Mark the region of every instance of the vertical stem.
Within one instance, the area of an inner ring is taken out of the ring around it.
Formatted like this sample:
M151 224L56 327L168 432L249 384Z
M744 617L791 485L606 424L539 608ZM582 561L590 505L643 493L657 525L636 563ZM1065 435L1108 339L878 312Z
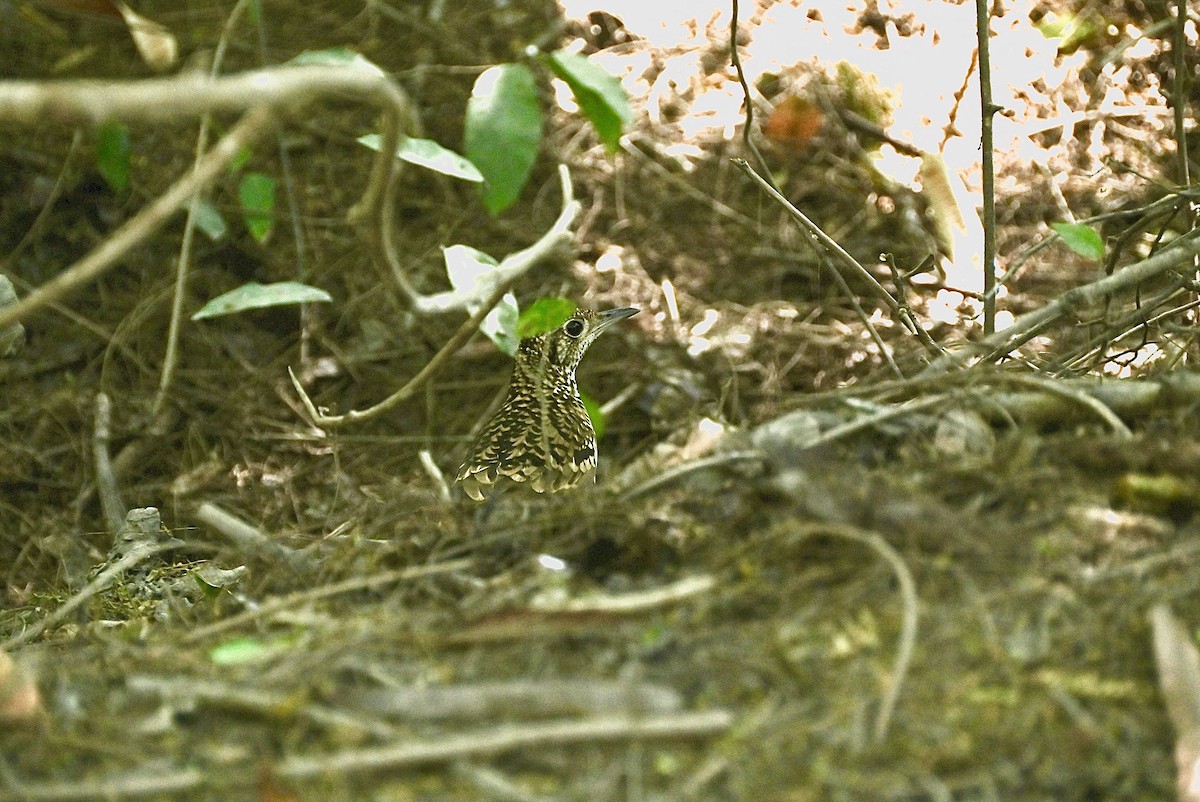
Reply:
M1173 45L1173 69L1172 102L1177 155L1178 183L1187 188L1190 184L1190 177L1185 117L1190 79L1186 58L1187 51L1186 26L1188 15L1188 0L1178 0L1175 12L1175 19Z
M1177 182L1185 188L1190 188L1189 150L1185 125L1186 114L1191 85L1191 72L1187 63L1187 48L1186 25L1188 17L1188 0L1177 0L1175 15L1172 46L1173 52L1173 75L1171 104L1173 108L1174 131L1178 177ZM1187 203L1187 220L1189 228L1197 226L1197 216L1194 204ZM1170 360L1173 365L1177 360L1189 357L1189 347L1185 346ZM1192 271L1193 278L1200 277L1200 257L1193 256ZM1186 316L1194 325L1197 319L1196 313L1192 312ZM1195 346L1197 339L1194 327L1190 346Z
M984 246L983 262L984 278L984 336L991 335L995 330L995 259L996 245L993 146L993 116L998 109L993 103L991 89L989 42L990 32L990 14L987 0L976 0L978 53L981 106L981 138Z
M171 314L160 382L151 407L152 429L166 419L161 417L174 377L178 358L180 333L183 322L183 309L191 263L192 247L199 204L203 193L201 189L195 193L189 201L178 261L172 300ZM209 74L214 79L219 75L229 40L247 5L247 0L239 0L228 17L216 48ZM193 173L197 170L208 146L211 124L211 113L205 113L201 118L193 165Z

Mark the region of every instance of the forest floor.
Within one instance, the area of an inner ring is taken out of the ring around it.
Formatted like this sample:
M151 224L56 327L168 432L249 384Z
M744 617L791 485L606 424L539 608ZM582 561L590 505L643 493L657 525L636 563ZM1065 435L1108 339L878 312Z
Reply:
M249 158L260 170L288 176L287 209L265 246L235 226L219 241L197 236L187 310L243 282L299 279L330 291L335 303L265 310L186 325L168 410L154 413L183 224L181 217L80 293L25 320L29 341L0 367L0 582L0 799L517 800L1163 800L1176 793L1175 733L1159 684L1168 608L1191 633L1200 622L1200 436L1190 283L1171 274L1072 309L992 360L981 330L974 207L980 184L972 9L929 3L885 14L871 3L818 13L766 1L742 10L742 58L755 100L757 141L781 191L911 311L934 347L907 331L866 277L832 278L833 262L730 159L755 160L741 138L744 94L729 64L729 8L693 20L642 20L656 3L607 3L611 16L527 0L504 4L263 4L262 18L233 35L227 73L334 46L353 48L395 76L421 110L425 136L462 150L462 110L481 66L517 58L528 41L573 42L624 81L638 112L621 152L608 155L580 116L551 102L542 154L520 204L492 219L468 186L411 167L402 174L395 247L422 292L446 289L441 247L463 242L499 258L534 243L560 212L557 163L567 164L581 208L573 254L535 267L513 288L521 304L562 295L592 309L635 306L642 311L594 344L578 373L582 390L607 407L597 484L543 497L513 493L481 507L448 486L478 422L505 387L510 365L489 341L477 336L411 399L367 423L322 429L310 421L287 376L293 367L318 404L340 412L371 406L421 371L464 318L416 314L346 219L370 172L370 153L355 143L376 117L348 103L317 105ZM1077 21L1079 42L1045 36L1052 5L1017 6L995 22L999 266L1016 268L998 301L1002 326L1147 255L1190 228L1172 149L1169 31L1139 39L1124 7L1099 2ZM33 127L0 123L0 266L23 296L101 243L191 167L196 125L132 126L133 186L114 193L94 170L93 136L47 120ZM145 77L121 25L18 2L31 13L3 45L19 77ZM180 34L185 50L213 47L233 3L163 3L137 9ZM110 451L123 502L159 511L116 539L96 494L97 452ZM1095 223L1109 248L1092 261L1059 242L1048 224L1109 215ZM212 201L236 220L236 180L217 179ZM98 393L112 399L111 434L96 438ZM18 707L14 693L36 686L32 707ZM863 117L901 144L871 138Z

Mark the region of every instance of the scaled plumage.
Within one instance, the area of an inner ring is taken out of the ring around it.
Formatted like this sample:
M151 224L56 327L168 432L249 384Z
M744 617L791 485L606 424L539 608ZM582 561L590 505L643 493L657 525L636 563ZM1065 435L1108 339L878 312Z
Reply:
M593 473L597 463L595 433L577 388L575 370L590 344L609 326L638 312L633 308L622 308L600 313L579 309L557 330L520 341L507 399L478 435L456 477L469 497L481 502L487 487L502 478L530 485L537 493L571 488Z

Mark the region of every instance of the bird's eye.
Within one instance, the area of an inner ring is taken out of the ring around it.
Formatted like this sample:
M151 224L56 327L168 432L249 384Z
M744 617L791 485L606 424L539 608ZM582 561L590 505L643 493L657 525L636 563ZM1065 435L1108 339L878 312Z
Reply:
M564 326L564 330L567 335L573 338L578 338L583 333L584 327L584 323L578 319L570 319Z

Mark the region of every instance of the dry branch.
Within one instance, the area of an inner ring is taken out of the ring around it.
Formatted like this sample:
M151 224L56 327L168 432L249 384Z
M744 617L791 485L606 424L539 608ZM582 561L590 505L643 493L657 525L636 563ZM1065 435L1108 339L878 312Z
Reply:
M296 780L331 773L352 772L413 767L522 749L533 749L566 744L616 742L634 739L683 739L711 736L726 731L733 723L733 716L723 709L652 716L634 716L622 715L505 725L420 741L403 741L378 747L348 750L328 755L298 755L283 759L275 767L280 778Z
M392 570L340 582L269 599L254 608L193 630L184 638L185 642L192 643L251 621L259 620L284 610L293 609L302 604L351 592L377 589L394 583L459 571L469 568L473 562L468 559L460 559L448 562Z
M293 755L273 765L275 775L284 780L297 780L329 774L357 773L386 769L404 769L512 751L584 743L611 743L637 739L676 740L700 738L721 734L733 725L733 716L724 709L656 716L612 716L551 721L487 728L425 740L412 740L327 754ZM125 799L179 793L207 787L227 787L252 782L254 772L207 772L196 769L165 769L92 778L77 782L27 783L5 776L0 792L24 800Z
M294 571L311 571L317 567L316 561L306 554L283 545L258 528L244 521L217 505L210 502L202 502L196 509L195 514L198 520L216 530L237 546L243 556L255 556L269 560L276 560L285 564Z
M1102 301L1118 291L1131 289L1166 272L1182 267L1200 252L1200 230L1195 230L1174 240L1171 244L1146 259L1123 268L1097 281L1070 289L1045 306L1021 316L1009 327L983 339L981 345L988 351L981 361L990 362L1003 358L1039 334L1047 327L1066 315ZM944 371L962 363L964 358L961 353L947 354L931 363L924 373Z

